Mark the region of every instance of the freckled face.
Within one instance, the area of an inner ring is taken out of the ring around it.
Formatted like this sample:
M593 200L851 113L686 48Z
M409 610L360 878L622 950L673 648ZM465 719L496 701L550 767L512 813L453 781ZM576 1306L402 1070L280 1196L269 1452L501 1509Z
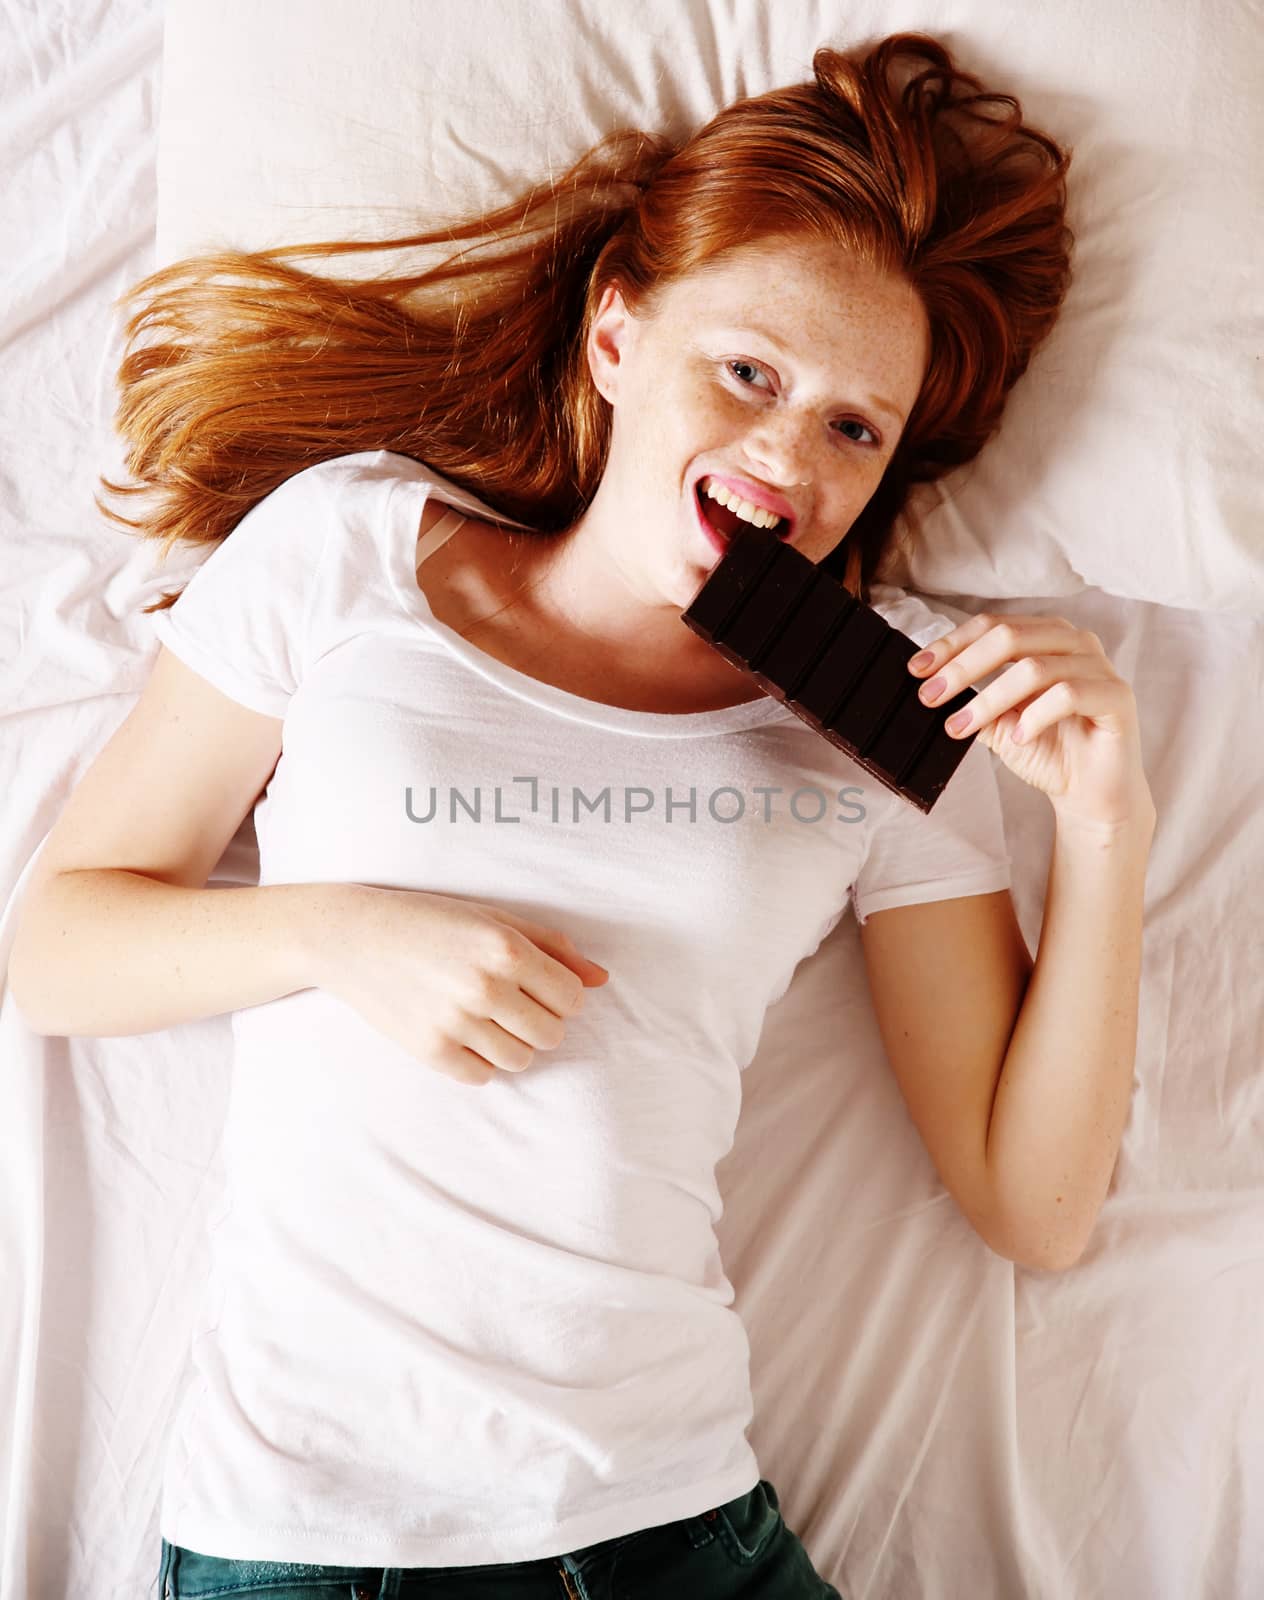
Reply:
M670 287L652 321L630 315L616 287L606 289L594 326L590 352L595 382L613 405L611 452L599 499L637 506L645 537L620 552L620 566L639 590L686 602L719 556L698 526L692 484L710 472L748 479L786 500L795 513L794 545L815 562L836 547L876 489L920 390L930 346L922 303L906 282L871 271L836 243L764 240Z

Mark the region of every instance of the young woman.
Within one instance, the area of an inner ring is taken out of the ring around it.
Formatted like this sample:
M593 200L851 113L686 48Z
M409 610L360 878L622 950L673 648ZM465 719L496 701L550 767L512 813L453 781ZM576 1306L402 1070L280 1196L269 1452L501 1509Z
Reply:
M351 242L182 261L137 285L119 418L144 516L120 520L150 537L214 546L184 592L153 609L162 648L141 699L84 778L45 846L11 962L17 1003L44 1032L120 1035L231 1011L236 1039L223 1206L212 1220L213 1269L168 1459L161 1512L163 1595L814 1596L827 1593L750 1450L748 1346L717 1251L715 1165L728 1149L765 1012L854 896L869 980L892 1068L946 1186L987 1244L1014 1260L1058 1269L1082 1252L1112 1173L1131 1087L1144 867L1154 825L1132 694L1093 637L1058 617L978 615L957 627L882 588L887 614L934 643L919 671L931 704L989 676L966 732L1050 800L1057 829L1035 969L1014 921L991 765L973 749L930 817L889 794L706 646L680 621L738 517L780 516L779 531L868 600L909 489L975 457L1058 311L1070 277L1062 151L921 34L847 54L818 50L812 81L731 105L682 145L624 133L498 212L391 246L488 237L501 252L404 276L340 282L289 266L289 255L367 248ZM253 811L261 856L259 888L204 888L228 841ZM865 804L814 829L773 796L843 785Z

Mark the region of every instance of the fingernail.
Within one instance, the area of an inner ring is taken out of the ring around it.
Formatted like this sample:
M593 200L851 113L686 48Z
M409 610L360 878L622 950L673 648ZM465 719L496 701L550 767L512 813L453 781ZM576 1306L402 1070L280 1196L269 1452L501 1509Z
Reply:
M970 721L972 713L967 709L962 709L946 720L945 727L951 733L957 733L963 731Z
M911 670L918 671L929 667L934 658L932 651L924 650L912 657L908 664Z

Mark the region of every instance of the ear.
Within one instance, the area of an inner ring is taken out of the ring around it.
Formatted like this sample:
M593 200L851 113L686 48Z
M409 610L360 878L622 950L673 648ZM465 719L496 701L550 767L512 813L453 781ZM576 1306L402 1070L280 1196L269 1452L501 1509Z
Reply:
M589 330L587 345L588 362L595 386L606 400L613 403L617 396L618 379L624 352L633 334L633 320L617 284L611 282L604 287Z

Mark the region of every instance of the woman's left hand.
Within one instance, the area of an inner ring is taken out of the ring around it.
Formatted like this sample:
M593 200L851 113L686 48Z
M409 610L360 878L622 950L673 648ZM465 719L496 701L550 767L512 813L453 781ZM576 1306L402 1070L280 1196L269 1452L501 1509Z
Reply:
M978 737L1017 777L1049 796L1059 819L1094 826L1116 827L1152 816L1154 808L1141 758L1137 710L1131 685L1116 673L1095 633L1077 628L1065 618L1021 615L994 616L985 612L974 616L923 648L933 653L933 660L914 674L920 678L946 680L932 703L943 704L1007 662L1013 663L968 704L966 725L949 729L949 736L968 736L978 729ZM927 704L924 684L918 695Z

